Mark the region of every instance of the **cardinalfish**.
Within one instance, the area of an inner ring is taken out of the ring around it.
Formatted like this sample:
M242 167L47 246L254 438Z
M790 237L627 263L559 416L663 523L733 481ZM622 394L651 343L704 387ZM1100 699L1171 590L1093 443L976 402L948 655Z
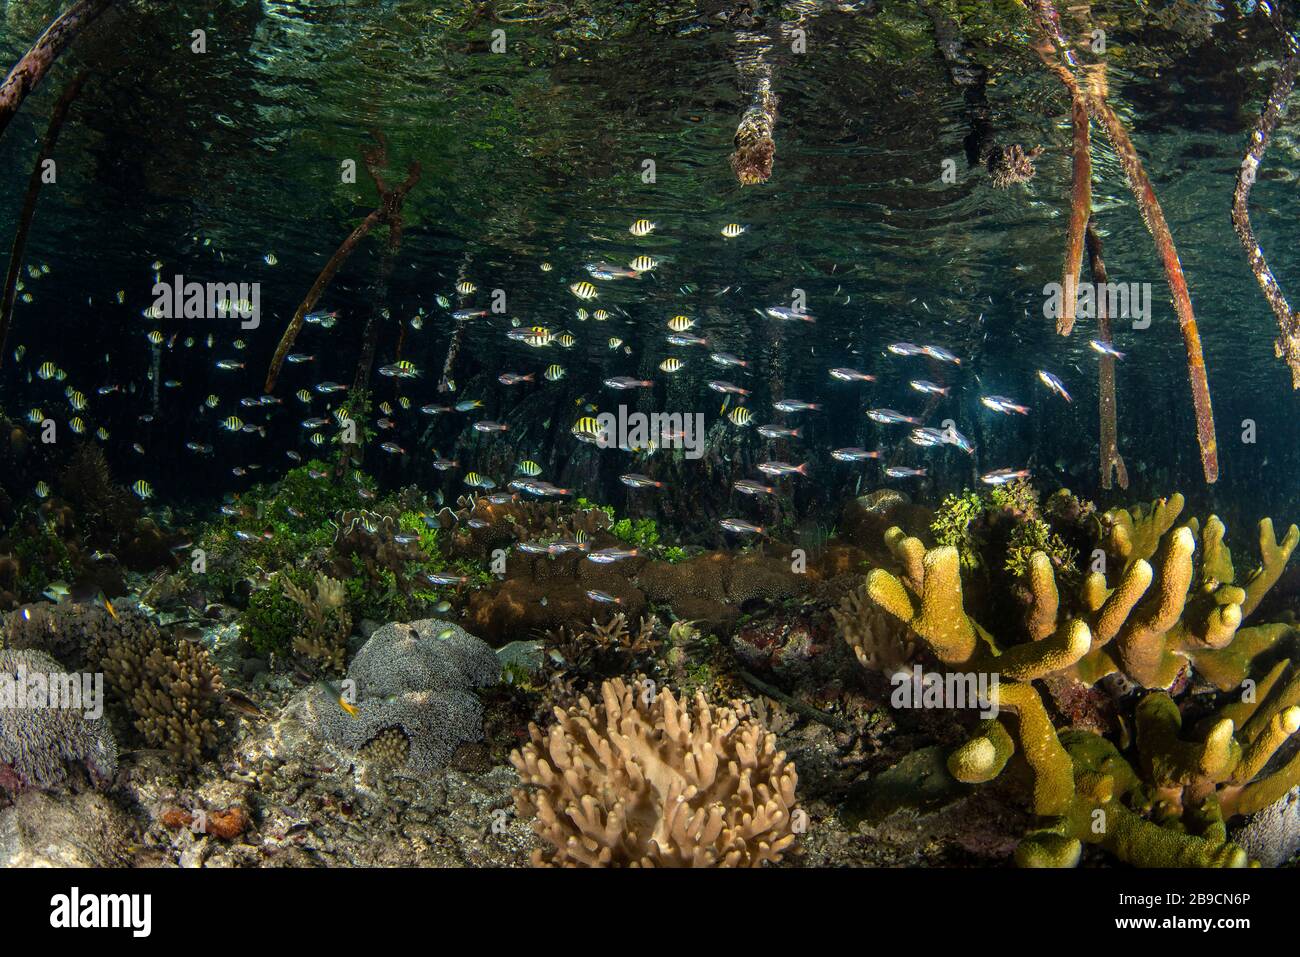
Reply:
M881 424L902 424L919 425L920 421L916 418L888 408L867 410L866 415L874 421Z
M746 367L749 365L748 361L728 352L714 352L710 354L710 360L717 364L725 367L730 366Z
M1039 379L1048 389L1061 397L1068 402L1072 402L1072 399L1061 380L1053 374L1044 370L1038 370L1037 375Z
M603 384L610 388L620 390L627 390L639 388L649 388L653 386L654 381L625 376L616 376L603 380Z
M799 320L811 323L816 321L814 316L804 311L782 306L770 306L765 308L758 314L782 321Z
M639 553L637 548L625 548L611 547L588 552L586 558L594 563L607 564L636 557Z
M1110 357L1117 360L1123 359L1125 354L1113 347L1110 343L1097 340L1090 340L1089 343L1090 348L1102 355Z
M872 375L852 369L846 368L832 368L829 373L832 377L842 381L849 381L870 382L875 381L876 377Z
M814 411L822 409L820 403L814 403L796 399L783 399L773 403L773 407L779 411L788 412Z
M1029 411L1028 407L1017 403L1008 397L997 395L991 396L981 396L980 401L985 407L1003 414L1015 414L1027 415Z
M986 484L997 486L1008 484L1020 480L1029 478L1030 473L1028 469L1021 469L1003 468L991 471L982 475L980 481Z

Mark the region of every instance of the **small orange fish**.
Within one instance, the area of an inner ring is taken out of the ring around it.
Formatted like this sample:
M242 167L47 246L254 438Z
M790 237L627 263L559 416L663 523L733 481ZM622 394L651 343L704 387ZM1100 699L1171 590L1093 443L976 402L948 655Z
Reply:
M338 702L341 708L353 718L357 718L359 714L359 710L354 705L347 701L344 697L340 696Z

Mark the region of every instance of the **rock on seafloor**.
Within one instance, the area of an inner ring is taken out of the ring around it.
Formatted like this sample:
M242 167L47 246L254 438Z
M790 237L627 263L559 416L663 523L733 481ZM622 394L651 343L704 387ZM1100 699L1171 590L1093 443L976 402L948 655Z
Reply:
M27 790L19 796L13 805L0 810L0 868L23 867L121 867L130 860L131 823L126 813L101 792L87 791L70 795Z

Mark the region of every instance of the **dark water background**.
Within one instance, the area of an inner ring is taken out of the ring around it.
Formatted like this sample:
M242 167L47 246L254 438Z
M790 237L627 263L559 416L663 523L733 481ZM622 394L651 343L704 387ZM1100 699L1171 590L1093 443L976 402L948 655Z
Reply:
M913 4L862 4L848 12L816 6L803 56L778 42L769 56L781 105L772 182L742 190L726 162L745 99L736 82L736 28L714 16L731 6L571 4L569 16L512 24L422 2L205 2L174 5L139 1L102 20L57 67L0 141L0 236L7 247L40 135L63 84L79 64L95 70L58 143L59 183L44 189L25 261L52 267L19 307L8 347L27 346L20 368L6 355L0 399L15 418L36 404L63 423L62 384L26 380L41 361L53 360L92 401L84 419L113 433L106 447L121 480L149 479L162 501L192 502L248 487L229 468L255 461L273 478L302 439L295 390L326 379L351 383L365 320L380 305L390 310L375 366L393 361L398 326L424 307L425 329L407 332L403 354L422 368L396 439L414 453L406 462L370 449L365 462L388 486L414 482L460 492L459 478L430 470L430 445L472 467L527 457L587 497L626 504L617 474L661 467L577 444L567 432L584 397L609 410L622 397L599 387L605 375L645 375L661 384L627 404L720 415L708 378L729 378L754 389L755 424L780 420L769 401L786 395L827 405L801 418L806 437L777 456L813 462L796 495L800 513L830 523L842 497L889 483L933 502L991 468L1030 466L1042 489L1064 484L1105 504L1184 490L1196 511L1216 509L1240 532L1261 515L1300 519L1298 398L1272 348L1275 327L1228 220L1235 173L1282 44L1263 16L1234 5L1098 3L1093 16L1111 25L1110 99L1130 127L1176 239L1204 340L1219 438L1221 481L1210 489L1202 481L1180 336L1158 260L1113 154L1095 127L1094 209L1112 282L1151 282L1154 316L1145 332L1116 326L1120 446L1134 483L1125 496L1098 489L1095 325L1086 319L1064 340L1042 314L1044 284L1060 280L1069 184L1068 102L1017 33L992 24L975 49L996 77L987 90L993 141L1046 147L1032 182L1000 191L966 161L967 107L936 52L928 18ZM367 239L320 302L342 314L333 331L308 326L298 345L318 362L286 368L276 393L286 400L264 440L217 429L245 396L257 396L279 334L330 254L376 200L360 159L374 128L387 134L392 182L416 159L424 176L405 207L405 238L383 303L376 299L383 236ZM506 289L510 316L577 335L576 348L534 350L505 341L503 317L474 320L456 365L457 397L483 399L482 413L443 417L430 435L414 408L432 400L453 324L433 296L450 296L458 274L474 280L482 306L492 288ZM1254 228L1285 291L1300 285L1300 158L1291 121L1283 119L1252 195ZM148 321L154 259L166 277L262 283L262 328L245 333L229 321ZM907 445L905 428L874 426L861 411L877 405L918 413L927 403L906 385L915 376L954 386L926 422L951 418L979 446L975 457ZM578 324L569 289L590 259L624 263L642 251L667 260L653 277L603 284L597 307L622 306L631 318ZM674 482L724 488L767 456L759 438L728 425L714 434L734 470L674 471ZM13 63L62 2L0 2L0 61ZM150 329L218 339L217 347L164 350L161 375L185 384L163 392L158 419L146 426ZM666 318L693 315L713 344L751 360L745 375L664 343ZM876 464L840 465L827 457L834 446L882 446L900 463L931 466L930 481L882 482ZM944 345L965 358L961 369L886 356L883 346L897 340ZM816 325L760 319L752 309L788 301L792 287L804 288ZM480 416L516 424L509 454L467 429ZM1029 417L1002 417L979 406L980 393L1004 393L1033 406ZM1075 397L1067 406L1035 381L1040 367L1060 375ZM826 370L851 365L880 377L867 386L834 383ZM536 372L539 383L506 389L494 381L501 371ZM137 382L135 397L95 397L97 385ZM695 360L672 380L655 368L669 354ZM644 216L660 224L653 237L637 241L626 226ZM208 54L190 53L190 30L208 29ZM725 243L718 230L729 221L749 226L743 237ZM508 52L489 52L489 31L506 28ZM342 159L358 161L358 183L339 183ZM246 360L242 373L215 371L219 356ZM215 444L212 459L185 452L188 440ZM395 397L396 381L376 378L376 401ZM552 361L569 370L558 384L539 381ZM940 183L943 160L957 160L958 184ZM657 183L640 182L642 159L657 161ZM1257 443L1240 442L1244 418L1257 422ZM197 412L210 391L223 398L219 411ZM606 348L612 334L634 348L632 357ZM497 4L502 21L529 9Z

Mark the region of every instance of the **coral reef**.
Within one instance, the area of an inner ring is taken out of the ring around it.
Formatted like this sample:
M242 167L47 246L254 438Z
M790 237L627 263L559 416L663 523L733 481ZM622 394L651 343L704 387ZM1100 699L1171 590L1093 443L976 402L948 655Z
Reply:
M915 643L908 630L870 601L865 585L861 585L846 594L840 605L831 612L840 634L851 648L863 667L870 671L891 674L908 666L916 655Z
M346 593L342 583L318 572L313 593L297 586L287 579L283 583L285 594L298 605L305 620L303 629L293 638L293 648L296 653L330 671L339 672L344 668L347 643L351 630L352 620L346 606Z
M95 606L82 606L80 614L86 640L86 664L90 670L103 672L109 696L125 708L131 725L149 747L165 749L183 766L194 766L215 752L221 723L224 687L218 670L203 645L165 635L138 610L126 608L112 614Z
M956 780L978 784L998 776L1017 752L1030 767L1032 810L1046 822L1021 843L1016 858L1023 864L1070 865L1078 861L1082 841L1100 844L1123 860L1142 865L1244 864L1244 852L1226 843L1226 819L1259 810L1281 797L1300 779L1300 760L1266 775L1265 764L1300 725L1300 679L1282 680L1289 663L1280 661L1246 695L1196 724L1192 740L1181 738L1182 711L1166 689L1181 687L1191 673L1226 692L1259 675L1266 653L1292 629L1285 624L1239 627L1277 580L1300 538L1294 525L1280 544L1268 519L1259 523L1260 566L1238 587L1223 524L1216 517L1175 527L1184 503L1176 496L1132 510L1112 510L1096 520L1103 558L1076 590L1062 592L1052 560L1041 549L1030 552L1026 576L1027 598L1020 624L995 637L970 616L964 606L960 554L953 545L931 549L894 527L885 537L902 575L874 568L863 583L866 599L910 629L919 644L947 670L997 673L1001 679L994 696L1002 714L981 724L975 735L949 755L948 769ZM1105 737L1081 728L1058 732L1033 681L1041 679L1059 705L1073 686L1088 686L1116 671L1133 685L1153 690L1136 706L1137 757L1132 764ZM1072 502L1059 500L1065 512L1078 513ZM1199 533L1200 565L1192 563Z
M103 719L85 717L91 702L82 702L79 708L70 707L71 702L44 702L49 707L19 707L12 702L0 702L0 790L15 792L30 788L51 790L69 782L69 765L85 767L93 783L103 786L115 776L117 767L117 747L110 729ZM36 675L47 677L64 674L64 667L47 654L32 650L0 650L0 676L7 684Z
M444 764L461 744L479 740L482 735L483 707L473 690L495 683L500 679L500 663L490 646L453 623L433 619L389 624L376 630L350 663L347 678L355 700L348 700L331 684L313 688L306 703L313 723L327 742L355 753L384 736L379 746L389 760L398 752L394 728L406 738L405 769L417 774L428 774Z
M637 688L615 678L604 683L599 705L585 698L566 712L556 708L555 721L546 732L531 724L530 742L510 756L525 786L514 792L519 815L535 819L534 829L551 847L535 852L534 863L573 866L758 866L768 861L779 861L794 842L796 769L775 746L775 738L738 702L734 708L713 708L698 694L693 708L680 704L670 691L643 683Z

